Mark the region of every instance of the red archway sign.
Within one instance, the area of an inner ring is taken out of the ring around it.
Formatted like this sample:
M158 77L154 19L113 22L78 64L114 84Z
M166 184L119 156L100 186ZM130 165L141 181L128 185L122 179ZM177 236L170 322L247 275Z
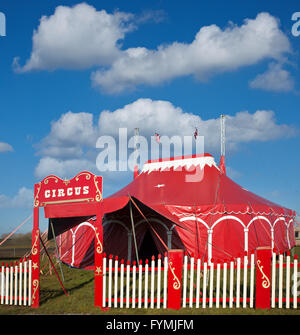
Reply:
M76 175L73 179L67 180L63 180L56 176L52 175L48 176L34 186L34 201L33 220L32 243L32 308L39 308L39 289L40 285L39 272L39 238L40 234L39 227L39 208L44 206L45 218L57 218L83 216L91 216L96 215L95 238L95 305L101 307L102 305L102 279L103 257L103 230L102 223L103 211L102 206L103 202L102 191L102 177L93 174L87 171L83 171Z

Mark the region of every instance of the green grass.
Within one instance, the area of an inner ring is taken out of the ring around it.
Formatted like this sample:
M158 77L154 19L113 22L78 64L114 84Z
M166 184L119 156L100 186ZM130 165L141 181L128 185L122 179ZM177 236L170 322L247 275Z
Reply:
M40 306L37 310L29 307L21 306L0 305L0 315L19 314L40 314L49 315L72 314L78 314L87 315L91 314L124 315L300 315L300 309L285 309L259 310L247 308L246 309L240 308L225 309L221 308L206 308L204 309L188 308L177 310L151 309L126 309L112 308L108 311L104 311L94 306L94 275L93 271L73 269L63 265L63 271L65 279L64 284L65 288L69 295L65 295L54 273L51 275L40 275ZM59 274L59 266L56 264L56 268ZM42 267L45 259L40 261ZM48 266L46 266L44 273L48 271Z

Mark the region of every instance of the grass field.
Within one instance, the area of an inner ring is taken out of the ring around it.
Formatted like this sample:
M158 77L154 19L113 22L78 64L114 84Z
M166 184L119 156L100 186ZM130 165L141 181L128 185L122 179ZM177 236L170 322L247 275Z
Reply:
M177 311L160 309L111 309L105 312L98 308L94 308L94 275L93 271L73 269L63 265L63 271L65 280L64 285L69 295L65 295L54 273L51 275L40 275L40 306L37 310L29 307L18 306L0 305L0 315L18 315L22 314L35 315L67 315L71 314L88 315L102 314L111 315L190 315L300 315L300 309L285 309L259 310L247 308L246 309L240 308L225 309L221 308L191 309L190 308L182 309ZM41 260L41 268L46 259ZM48 267L47 265L44 272L48 272ZM59 271L59 267L56 265L57 271Z
M94 315L104 314L109 315L178 315L260 315L300 315L300 304L298 310L290 309L281 309L263 310L236 308L229 309L217 308L194 309L187 308L177 311L173 310L155 309L113 309L104 312L99 308L94 308L94 272L80 269L74 269L62 264L65 280L64 285L69 295L65 295L54 273L51 275L46 275L49 268L47 264L44 273L40 277L40 306L37 310L29 307L18 306L0 305L0 315L39 315L67 315L71 314ZM30 240L31 236L26 236L25 240L12 240L5 248L1 247L0 254L1 262L6 263L17 259L4 259L1 255L1 251L4 255L6 248L26 248L30 247ZM41 269L47 259L45 255L40 258ZM293 250L297 254L300 260L300 248L298 247ZM59 273L59 267L57 264L56 268ZM18 257L20 251L17 250Z

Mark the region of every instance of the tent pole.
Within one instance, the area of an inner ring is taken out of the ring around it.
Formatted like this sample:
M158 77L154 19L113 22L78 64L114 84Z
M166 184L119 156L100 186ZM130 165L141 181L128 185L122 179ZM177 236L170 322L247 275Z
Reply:
M61 263L61 259L60 261L58 247L56 242L56 238L54 230L53 224L51 219L49 219L51 227L54 240L57 254L59 261L60 271L62 276L62 280L64 281L64 277L62 268Z
M58 274L52 261L50 256L49 255L44 243L40 235L39 234L39 238L42 244L47 255L52 267L53 268L55 273L62 288L66 296L68 296L68 294L65 289L60 279Z
M196 210L196 206L195 209L195 222L196 228L197 244L197 258L198 258L200 253L199 242L199 238L198 234L199 236L198 227L197 217Z
M137 260L138 265L139 263L139 258L137 245L136 238L135 230L134 225L132 210L132 205L130 200L130 215L132 227L132 229L134 240L136 254Z
M130 196L129 194L129 196L132 202L135 206L144 219L148 224L149 226L156 235L160 241L167 251L169 251L169 249L152 226L149 221L142 212L134 201Z

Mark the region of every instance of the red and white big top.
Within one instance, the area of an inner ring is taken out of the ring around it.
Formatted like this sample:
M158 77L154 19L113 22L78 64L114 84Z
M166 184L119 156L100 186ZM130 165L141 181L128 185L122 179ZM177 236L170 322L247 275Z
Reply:
M104 200L103 204L105 215L103 223L104 233L104 249L106 253L116 255L122 258L131 260L136 257L134 237L137 243L137 249L141 248L147 231L150 232L158 251L162 253L169 249L184 249L191 255L205 259L223 260L235 258L260 246L269 246L277 252L286 251L295 245L293 224L295 212L265 199L245 189L233 181L226 175L224 166L219 167L210 154L205 154L148 161L144 165L142 170L130 184ZM57 237L62 261L75 267L93 268L94 222L92 217L76 225ZM130 206L132 211L133 227L130 212Z

